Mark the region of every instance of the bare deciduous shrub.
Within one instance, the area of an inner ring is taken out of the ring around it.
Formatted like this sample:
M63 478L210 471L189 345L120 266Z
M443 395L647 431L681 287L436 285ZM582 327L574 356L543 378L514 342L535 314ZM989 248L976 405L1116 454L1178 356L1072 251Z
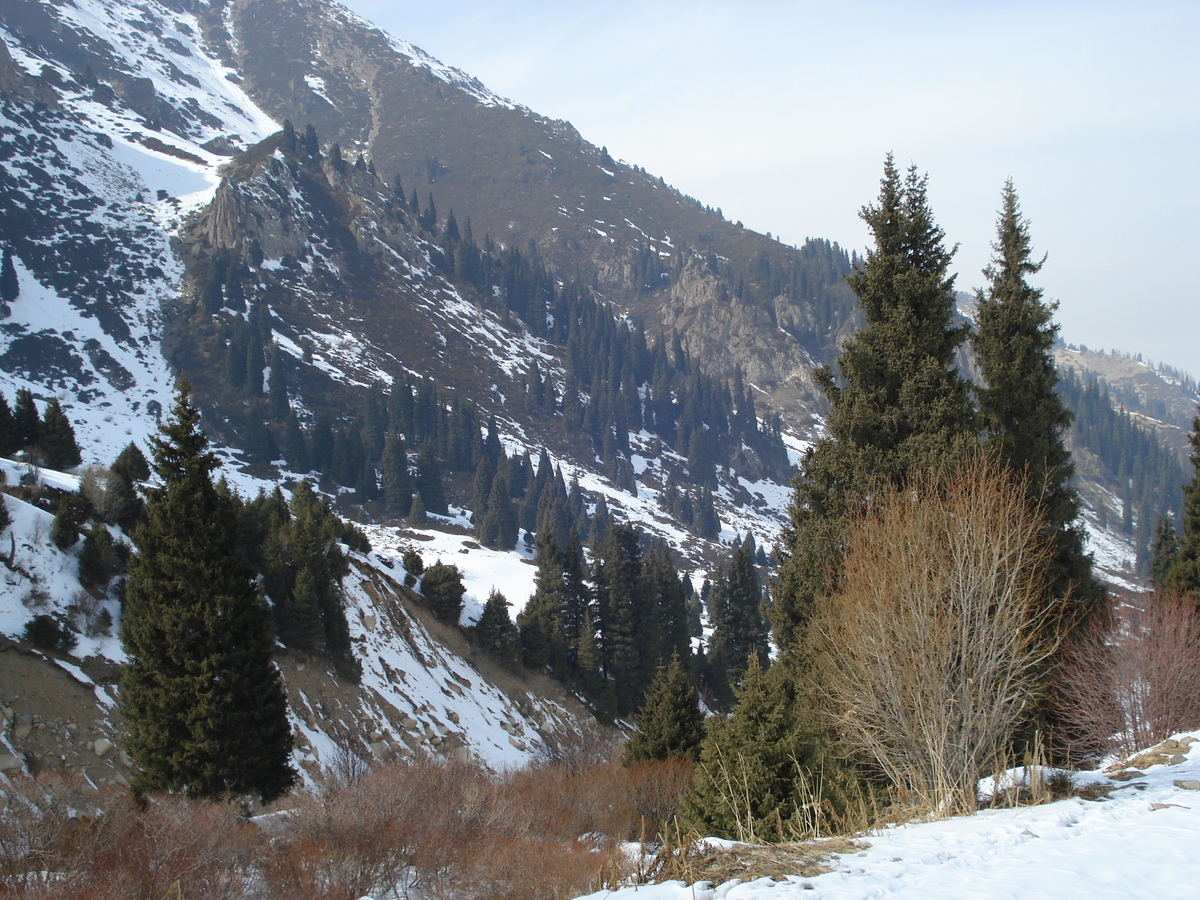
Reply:
M884 490L850 528L842 585L820 610L824 660L821 676L837 727L847 743L891 780L907 802L946 812L974 810L977 778L995 766L1038 689L1038 674L1051 649L1043 639L1045 611L1039 610L1046 556L1038 535L1039 522L1026 507L1022 487L997 474L985 461L978 461L944 477L927 475L901 490Z
M70 834L89 819L90 805L81 798L82 779L49 773L36 778L20 775L11 776L0 785L0 885L15 896L23 896L62 882L72 868L74 854Z
M1071 728L1071 750L1083 757L1116 753L1127 755L1150 746L1179 731L1200 726L1200 612L1192 600L1167 593L1134 598L1115 609L1110 627L1091 630L1069 646L1059 682L1064 700L1063 717Z

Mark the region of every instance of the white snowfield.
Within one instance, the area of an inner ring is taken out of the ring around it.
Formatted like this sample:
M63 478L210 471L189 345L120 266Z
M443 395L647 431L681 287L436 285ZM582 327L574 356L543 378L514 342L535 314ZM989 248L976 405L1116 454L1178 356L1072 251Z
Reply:
M595 893L581 900L862 900L866 898L921 898L925 900L1015 900L1041 898L1194 898L1200 894L1200 732L1175 735L1177 741L1197 740L1185 751L1183 763L1153 765L1126 781L1113 780L1101 772L1076 774L1075 785L1112 785L1107 799L1092 801L1074 798L1034 807L982 811L973 816L895 827L861 838L868 849L833 861L838 870L816 877L720 884L670 882Z

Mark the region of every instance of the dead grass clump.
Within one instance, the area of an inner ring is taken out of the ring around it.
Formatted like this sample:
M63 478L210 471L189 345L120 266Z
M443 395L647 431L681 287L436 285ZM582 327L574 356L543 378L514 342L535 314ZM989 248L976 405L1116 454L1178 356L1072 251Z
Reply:
M702 881L720 884L736 878L746 881L767 877L777 880L789 876L814 877L834 870L836 857L859 852L869 846L860 840L838 837L784 844L756 845L741 844L726 848L708 845L695 834L681 835L677 833L674 840L663 847L642 876L646 881L679 880L691 884Z

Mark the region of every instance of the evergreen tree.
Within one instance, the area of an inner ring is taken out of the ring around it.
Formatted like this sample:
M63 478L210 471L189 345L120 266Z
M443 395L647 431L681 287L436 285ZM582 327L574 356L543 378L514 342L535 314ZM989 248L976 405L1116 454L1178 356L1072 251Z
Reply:
M0 394L0 456L11 456L18 448L14 419L7 400L1 391Z
M394 431L387 434L380 463L381 471L381 479L385 504L393 514L402 515L411 509L413 489L408 467L407 452L400 434Z
M557 546L557 541L550 528L539 528L535 540L535 590L516 619L520 630L522 663L533 671L541 671L549 667L561 678L566 675L567 645L564 626L567 604L564 559Z
M272 345L270 359L270 372L268 378L268 397L267 408L270 419L276 422L284 422L291 411L288 395L286 372L286 356L278 345Z
M417 473L415 489L420 496L425 511L442 515L449 513L443 487L441 466L436 457L432 443L426 442L419 451L417 461Z
M130 442L122 451L110 467L110 471L124 475L131 482L139 482L146 481L150 476L150 469L148 461L136 443Z
M1026 479L1030 507L1039 509L1054 553L1048 594L1057 607L1056 626L1060 631L1081 627L1100 608L1105 592L1091 571L1091 559L1085 550L1085 533L1078 519L1080 501L1071 481L1074 467L1063 439L1072 417L1056 392L1058 377L1052 354L1058 328L1051 321L1055 305L1042 302L1042 291L1029 285L1026 277L1038 273L1045 261L1033 262L1028 221L1023 218L1011 179L1005 185L992 264L983 271L990 284L978 297L977 331L972 340L984 385L978 391L980 417L986 445L999 462L1017 477Z
M1151 560L1150 575L1153 586L1158 591L1164 590L1178 554L1179 543L1171 515L1162 515L1159 520L1151 549Z
M425 570L422 580L422 593L438 619L447 624L457 624L461 616L465 591L460 572L456 566L443 564L440 560Z
M732 716L710 718L690 789L681 803L680 817L685 826L704 834L751 842L785 841L804 831L804 803L818 792L835 809L838 804L837 788L842 778L840 765L823 750L804 721L802 711L812 705L800 699L796 688L779 665L764 672L755 656L751 656Z
M13 415L13 423L17 448L27 450L35 446L40 438L41 418L32 394L28 389L22 388L17 390Z
M135 786L142 790L183 790L197 798L257 793L265 802L280 796L296 779L289 762L292 743L283 685L271 659L273 642L269 609L258 594L249 566L239 549L235 509L216 491L210 476L217 465L184 382L180 384L171 416L152 441L156 472L162 485L150 491L146 523L137 533L138 555L131 560L120 636L128 661L123 675L119 706L129 735L126 746L135 764Z
M1179 545L1172 565L1164 580L1167 588L1189 595L1200 605L1200 413L1194 418L1190 441L1191 451L1190 460L1193 467L1193 477L1183 486L1183 504L1180 525Z
M978 440L968 386L955 369L956 356L966 329L952 325L954 277L947 272L952 253L943 246L943 230L935 224L927 201L926 178L911 167L903 179L888 154L878 204L865 206L860 214L874 235L874 248L849 280L867 324L844 343L838 361L840 380L828 367L817 370L816 379L829 399L828 433L803 459L790 506L772 620L781 647L796 646L815 599L826 591L828 578L836 572L836 561L849 506L869 491L875 478L902 484L907 475L962 456Z
M79 465L81 461L81 454L74 431L57 398L52 398L47 404L40 432L40 446L42 451L44 464L49 468L63 470Z
M709 651L714 690L724 705L732 700L731 688L740 682L749 657L754 656L765 667L768 648L767 631L762 612L762 592L753 556L753 546L751 542L737 542L732 549L727 564L722 567L713 585L709 601L710 619L714 629Z
M642 571L643 565L638 533L631 525L621 524L612 527L601 547L596 566L596 595L599 618L600 644L604 673L611 684L614 713L626 716L637 709L659 663L653 650L660 644L655 605L646 594Z
M517 626L511 620L508 609L508 602L501 593L493 589L489 595L480 618L476 625L476 637L482 647L505 665L514 665L518 659L520 644Z
M705 732L703 715L700 710L698 696L688 677L678 656L672 656L669 666L660 668L636 717L638 729L630 739L622 755L622 763L627 766L640 762L684 757L696 759Z
M0 261L0 303L7 305L16 300L19 295L19 281L12 258L11 248L6 246Z

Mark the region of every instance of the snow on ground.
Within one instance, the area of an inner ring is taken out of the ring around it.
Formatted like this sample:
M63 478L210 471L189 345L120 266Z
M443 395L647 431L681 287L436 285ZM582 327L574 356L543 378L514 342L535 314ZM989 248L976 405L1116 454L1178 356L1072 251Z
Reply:
M1077 774L1076 786L1112 787L1107 799L1095 801L1074 798L1034 807L982 811L973 816L895 827L861 839L867 849L834 860L836 871L816 877L727 883L723 885L668 883L592 893L586 900L859 900L863 898L920 898L924 900L1011 900L1015 898L1151 898L1196 896L1200 881L1200 857L1195 848L1200 829L1200 743L1192 743L1182 763L1153 765L1126 781L1115 781L1100 772ZM1200 739L1198 732L1174 736L1183 741Z
M491 591L498 590L507 599L513 618L522 609L534 590L533 550L519 540L517 551L497 551L481 546L472 535L436 529L432 527L397 529L384 526L367 526L365 530L377 555L392 559L401 575L400 559L404 551L412 549L418 553L427 567L439 561L459 568L466 591L462 624L467 625L476 622Z

